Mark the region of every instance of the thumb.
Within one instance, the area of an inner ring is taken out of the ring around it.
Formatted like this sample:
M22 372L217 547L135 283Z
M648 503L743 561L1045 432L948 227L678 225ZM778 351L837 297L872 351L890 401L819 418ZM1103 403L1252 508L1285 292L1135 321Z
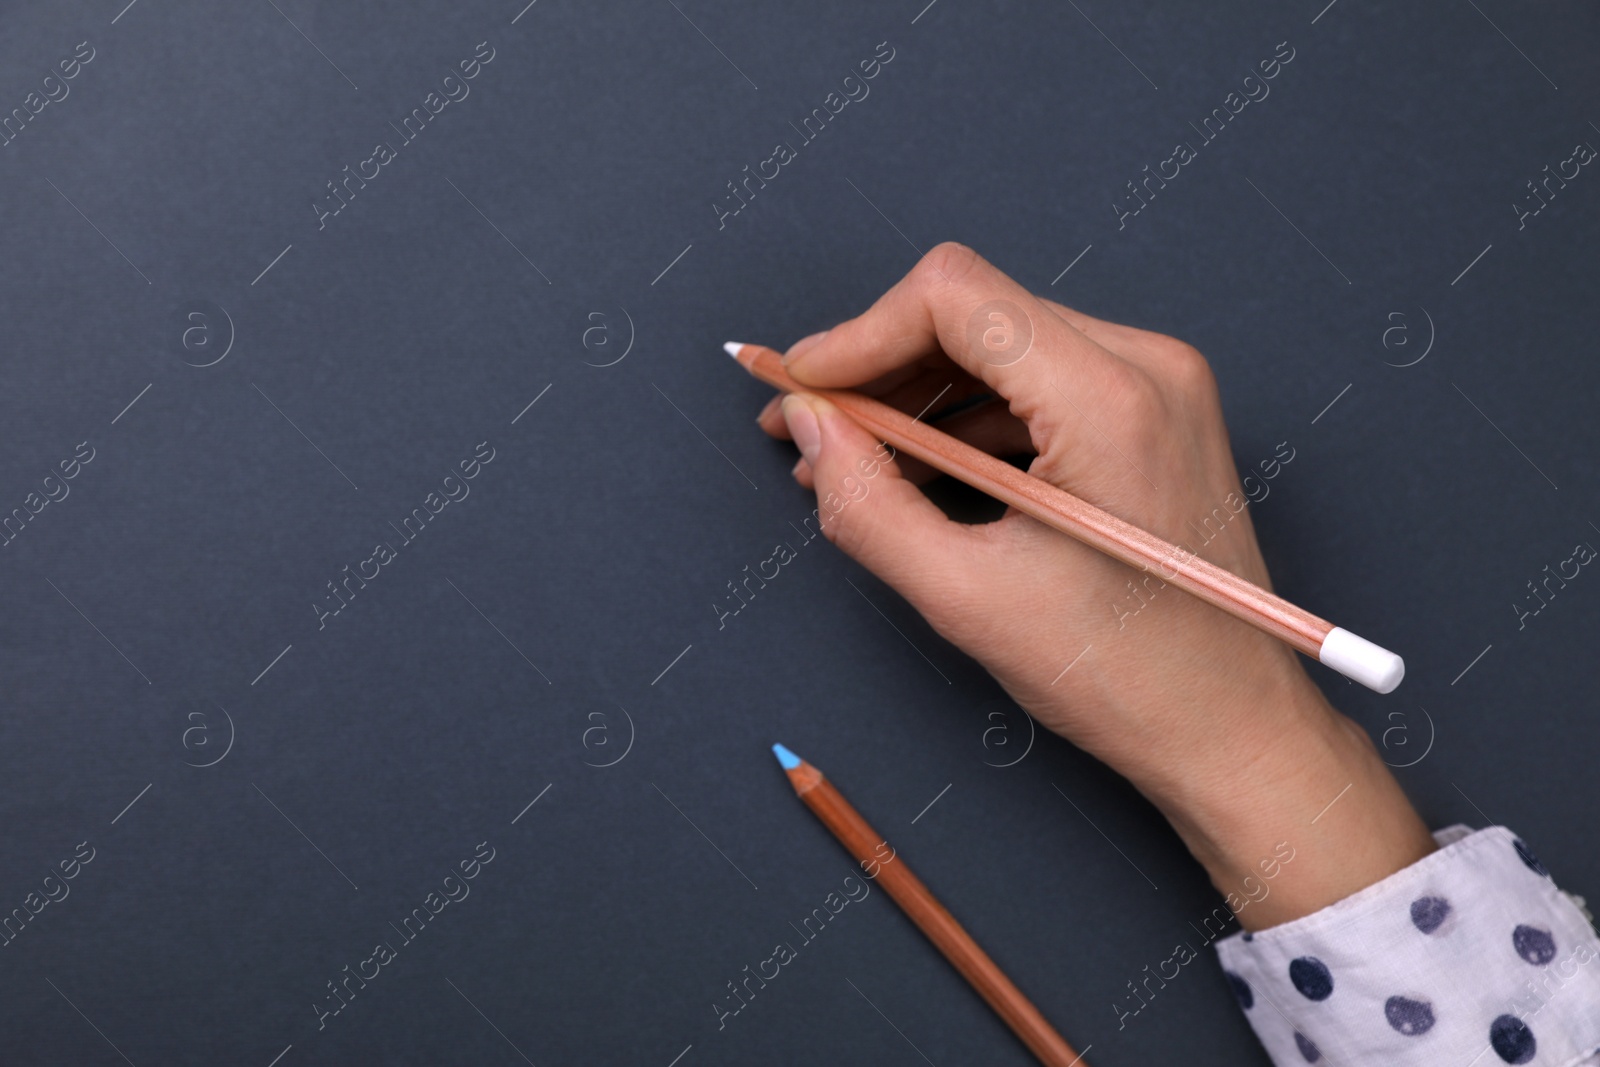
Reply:
M808 394L789 394L782 402L783 417L811 472L817 497L819 525L829 540L899 592L929 619L951 614L954 599L978 588L979 538L970 527L952 521L914 485L904 478L894 458L895 450L877 440L826 399Z

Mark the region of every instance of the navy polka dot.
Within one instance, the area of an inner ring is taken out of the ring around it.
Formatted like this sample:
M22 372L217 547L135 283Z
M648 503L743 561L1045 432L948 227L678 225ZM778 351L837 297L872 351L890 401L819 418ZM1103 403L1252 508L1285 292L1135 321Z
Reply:
M1224 972L1241 1007L1247 1010L1253 1007L1254 998L1252 989L1246 980L1240 976L1230 971Z
M1296 1030L1294 1037L1296 1046L1307 1063L1315 1063L1321 1059L1321 1053L1317 1046L1308 1038Z
M1449 915L1452 909L1448 901L1443 898L1434 896L1425 896L1413 901L1410 907L1411 920L1417 929L1425 934L1432 934L1441 926Z
M1537 1043L1530 1029L1517 1016L1506 1014L1496 1018L1490 1028L1490 1043L1502 1060L1509 1064L1525 1064L1532 1060L1536 1052Z
M1555 958L1557 950L1553 936L1549 931L1525 925L1519 925L1513 930L1512 939L1516 951L1526 962L1538 966L1547 965Z
M1549 877L1549 872L1536 856L1520 838L1512 840L1514 847L1522 862L1532 871L1536 874L1545 877Z
M1392 1028L1403 1035L1416 1036L1425 1033L1433 1027L1436 1021L1431 1004L1425 1000L1408 998L1400 996L1391 996L1385 1003L1384 1011L1387 1021Z
M1254 936L1252 932L1247 931L1242 934L1242 940L1245 942L1253 942Z
M1333 991L1333 981L1330 970L1316 957L1300 957L1292 961L1289 967L1289 976L1295 988L1303 995L1312 1001L1321 1001L1327 999Z

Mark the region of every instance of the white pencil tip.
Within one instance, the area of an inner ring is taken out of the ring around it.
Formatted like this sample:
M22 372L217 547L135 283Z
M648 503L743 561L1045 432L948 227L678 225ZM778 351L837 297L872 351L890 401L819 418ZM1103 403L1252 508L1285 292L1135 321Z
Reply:
M724 344L724 350L733 358L738 359L744 345L738 342L730 342Z
M1318 657L1322 663L1379 693L1391 693L1400 683L1404 675L1404 663L1401 657L1342 628L1334 627L1325 638Z

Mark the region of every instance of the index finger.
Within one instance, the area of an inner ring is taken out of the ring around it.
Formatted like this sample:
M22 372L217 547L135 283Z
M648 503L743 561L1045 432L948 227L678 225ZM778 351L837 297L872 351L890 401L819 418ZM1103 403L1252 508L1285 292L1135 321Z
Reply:
M851 388L941 351L1010 402L1015 413L1025 418L1031 408L1049 401L1051 383L1060 374L1085 382L1119 378L1115 369L1127 369L1123 361L1095 343L968 247L946 242L929 251L910 272L861 315L832 328L825 336L785 359L786 369L797 381L820 388Z

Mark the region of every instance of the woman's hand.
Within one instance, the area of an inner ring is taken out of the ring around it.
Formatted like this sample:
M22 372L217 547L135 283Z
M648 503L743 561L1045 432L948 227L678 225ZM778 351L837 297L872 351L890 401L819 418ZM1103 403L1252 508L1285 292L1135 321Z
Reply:
M905 596L943 636L982 663L1033 717L1124 774L1163 811L1230 901L1254 899L1261 864L1286 840L1297 856L1270 900L1239 915L1249 929L1275 924L1333 902L1431 852L1433 841L1361 730L1329 707L1287 646L1199 600L1010 510L997 522L969 526L950 521L914 484L934 473L909 459L882 466L880 444L825 400L798 394L761 412L762 428L800 444L796 478L843 509L821 508L827 537ZM940 428L996 455L1033 454L1029 472L1261 586L1271 588L1232 458L1214 377L1197 350L1169 337L1096 319L1029 294L967 247L944 243L860 317L798 342L784 357L789 374L805 385L865 391L914 415L988 392L1000 399L953 415Z

